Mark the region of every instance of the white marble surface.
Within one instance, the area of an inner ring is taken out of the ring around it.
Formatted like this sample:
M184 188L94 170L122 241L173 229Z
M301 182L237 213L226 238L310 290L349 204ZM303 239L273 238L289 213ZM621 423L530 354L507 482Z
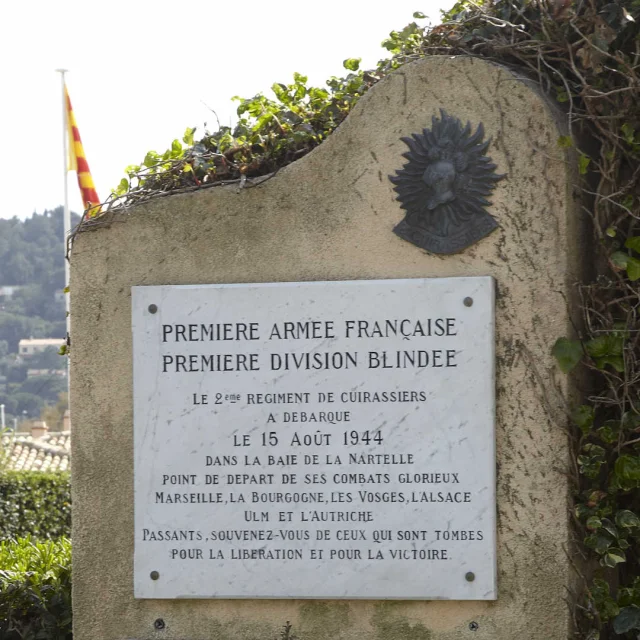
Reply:
M134 366L135 594L138 598L281 598L492 599L496 598L494 383L494 295L491 277L264 284L133 287L132 296Z

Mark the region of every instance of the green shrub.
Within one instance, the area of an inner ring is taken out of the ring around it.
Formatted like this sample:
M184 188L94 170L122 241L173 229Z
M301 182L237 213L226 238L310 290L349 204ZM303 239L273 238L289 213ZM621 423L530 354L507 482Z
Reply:
M7 471L0 474L0 539L14 539L30 536L36 539L56 539L62 537L70 537L71 517L70 476L65 472Z
M0 639L5 640L72 640L71 582L71 541L65 538L55 541L35 542L27 537L17 540L0 542Z

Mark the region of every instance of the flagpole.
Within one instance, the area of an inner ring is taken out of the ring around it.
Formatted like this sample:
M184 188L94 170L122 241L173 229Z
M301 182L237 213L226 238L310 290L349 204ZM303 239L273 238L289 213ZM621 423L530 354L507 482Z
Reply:
M67 257L67 243L71 230L71 220L68 197L68 163L69 153L68 146L69 138L67 101L65 87L65 73L69 70L63 69L57 69L56 72L60 73L61 82L63 127L62 131L63 153L64 212L63 219L65 284L65 289L68 291L70 280L70 266ZM66 328L68 338L70 332L70 294L65 292ZM70 362L67 356L68 407L70 405Z

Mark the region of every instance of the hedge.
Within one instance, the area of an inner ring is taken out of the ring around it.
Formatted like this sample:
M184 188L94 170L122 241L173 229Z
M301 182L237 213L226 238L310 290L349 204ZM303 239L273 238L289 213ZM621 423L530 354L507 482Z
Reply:
M55 541L35 542L29 537L18 540L0 541L0 640L72 640L71 578L71 541L65 538Z
M40 540L70 537L71 533L70 473L62 472L18 471L6 471L0 474L0 540L23 538L27 536Z

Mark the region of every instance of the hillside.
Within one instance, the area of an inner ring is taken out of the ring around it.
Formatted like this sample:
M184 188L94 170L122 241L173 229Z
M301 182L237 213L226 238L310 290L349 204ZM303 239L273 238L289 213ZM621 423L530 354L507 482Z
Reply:
M13 419L37 418L45 411L48 422L56 421L66 403L66 397L59 397L66 392L65 359L57 354L57 348L38 346L33 354L19 354L19 340L33 338L65 338L66 332L64 293L64 235L62 206L54 210L32 215L29 219L0 219L0 404L5 404L6 426L13 426ZM73 225L78 223L79 217L73 213ZM55 411L46 408L58 405Z

